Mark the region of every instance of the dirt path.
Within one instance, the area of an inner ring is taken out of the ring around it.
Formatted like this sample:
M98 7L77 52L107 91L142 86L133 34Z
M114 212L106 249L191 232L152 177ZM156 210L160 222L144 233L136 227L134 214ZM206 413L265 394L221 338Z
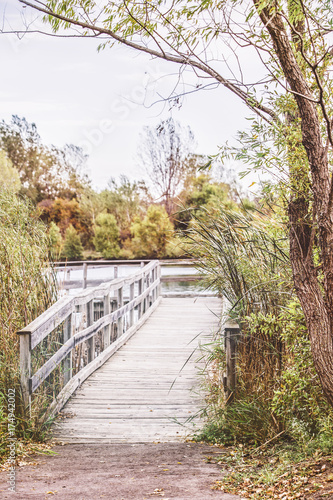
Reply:
M223 500L239 500L239 497L211 490L211 485L217 480L221 479L222 471L218 465L206 463L205 457L214 455L218 448L192 443L151 443L147 444L79 445L58 446L53 449L58 455L52 456L34 457L31 461L36 464L17 469L17 482L16 493L7 491L7 474L2 472L0 476L0 499L34 499L38 500L56 498L67 500L93 500L97 499L124 500L145 500L159 498L174 500L204 500L213 498Z

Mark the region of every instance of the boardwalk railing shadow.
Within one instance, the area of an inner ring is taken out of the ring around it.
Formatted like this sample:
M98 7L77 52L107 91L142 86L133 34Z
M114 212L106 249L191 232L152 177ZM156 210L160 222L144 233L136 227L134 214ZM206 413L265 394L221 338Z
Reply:
M152 261L128 277L115 279L94 288L88 288L72 296L63 297L36 319L18 333L20 337L20 359L21 385L24 402L27 407L31 404L31 396L42 384L51 380L53 371L58 370L58 393L54 392L53 402L48 410L50 415L56 414L64 405L71 395L82 383L86 378L98 368L134 334L156 308L160 299L160 261ZM46 353L48 342L52 336L57 340L53 344L53 352Z

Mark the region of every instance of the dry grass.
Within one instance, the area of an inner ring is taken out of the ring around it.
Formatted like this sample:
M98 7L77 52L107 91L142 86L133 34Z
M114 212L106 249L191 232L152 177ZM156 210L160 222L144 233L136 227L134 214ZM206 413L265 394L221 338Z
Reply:
M1 401L0 424L0 452L3 456L6 452L6 443L8 426L7 411L7 395L9 389L15 389L15 397L16 437L24 439L39 439L43 437L43 423L40 419L47 403L44 395L39 394L33 401L31 413L24 407L21 396L19 368L19 342L16 332L29 323L56 300L56 280L50 269L49 254L49 242L45 226L38 219L38 215L30 203L9 192L1 191L0 196L0 325L1 332L0 343L0 395Z

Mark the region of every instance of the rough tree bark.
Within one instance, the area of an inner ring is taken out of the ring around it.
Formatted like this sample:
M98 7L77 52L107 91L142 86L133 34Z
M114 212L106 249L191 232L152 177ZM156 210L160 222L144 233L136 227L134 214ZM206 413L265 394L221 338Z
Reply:
M326 396L333 407L333 228L332 205L332 182L330 178L327 149L323 144L323 139L321 133L321 125L315 102L304 76L297 62L286 31L281 14L276 10L274 15L266 8L262 9L258 8L259 16L269 32L277 56L291 90L294 94L301 120L302 140L308 159L312 178L313 211L316 217L309 225L309 202L303 197L301 191L298 195L293 195L289 203L290 241L290 258L296 292L299 298L305 317L309 333L314 363ZM316 268L313 259L313 238L314 224L317 224L321 262L321 269ZM323 276L323 283L321 284L320 275L321 271Z

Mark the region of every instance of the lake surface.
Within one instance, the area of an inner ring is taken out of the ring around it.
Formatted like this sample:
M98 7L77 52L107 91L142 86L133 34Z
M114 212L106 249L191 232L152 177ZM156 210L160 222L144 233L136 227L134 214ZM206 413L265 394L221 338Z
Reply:
M188 293L202 293L214 295L214 293L206 290L201 279L193 280L193 278L198 272L193 265L171 264L161 262L161 276L167 279L169 276L173 281L163 281L161 285L161 294ZM111 265L103 268L88 268L88 279L109 279L111 280L115 278L115 266ZM70 277L65 270L58 271L58 277L60 284L65 280L75 281L82 280L82 269L70 270ZM118 265L118 277L124 277L134 273L141 268L139 265L128 265ZM77 293L80 289L69 289L69 295ZM192 277L190 281L185 278Z

